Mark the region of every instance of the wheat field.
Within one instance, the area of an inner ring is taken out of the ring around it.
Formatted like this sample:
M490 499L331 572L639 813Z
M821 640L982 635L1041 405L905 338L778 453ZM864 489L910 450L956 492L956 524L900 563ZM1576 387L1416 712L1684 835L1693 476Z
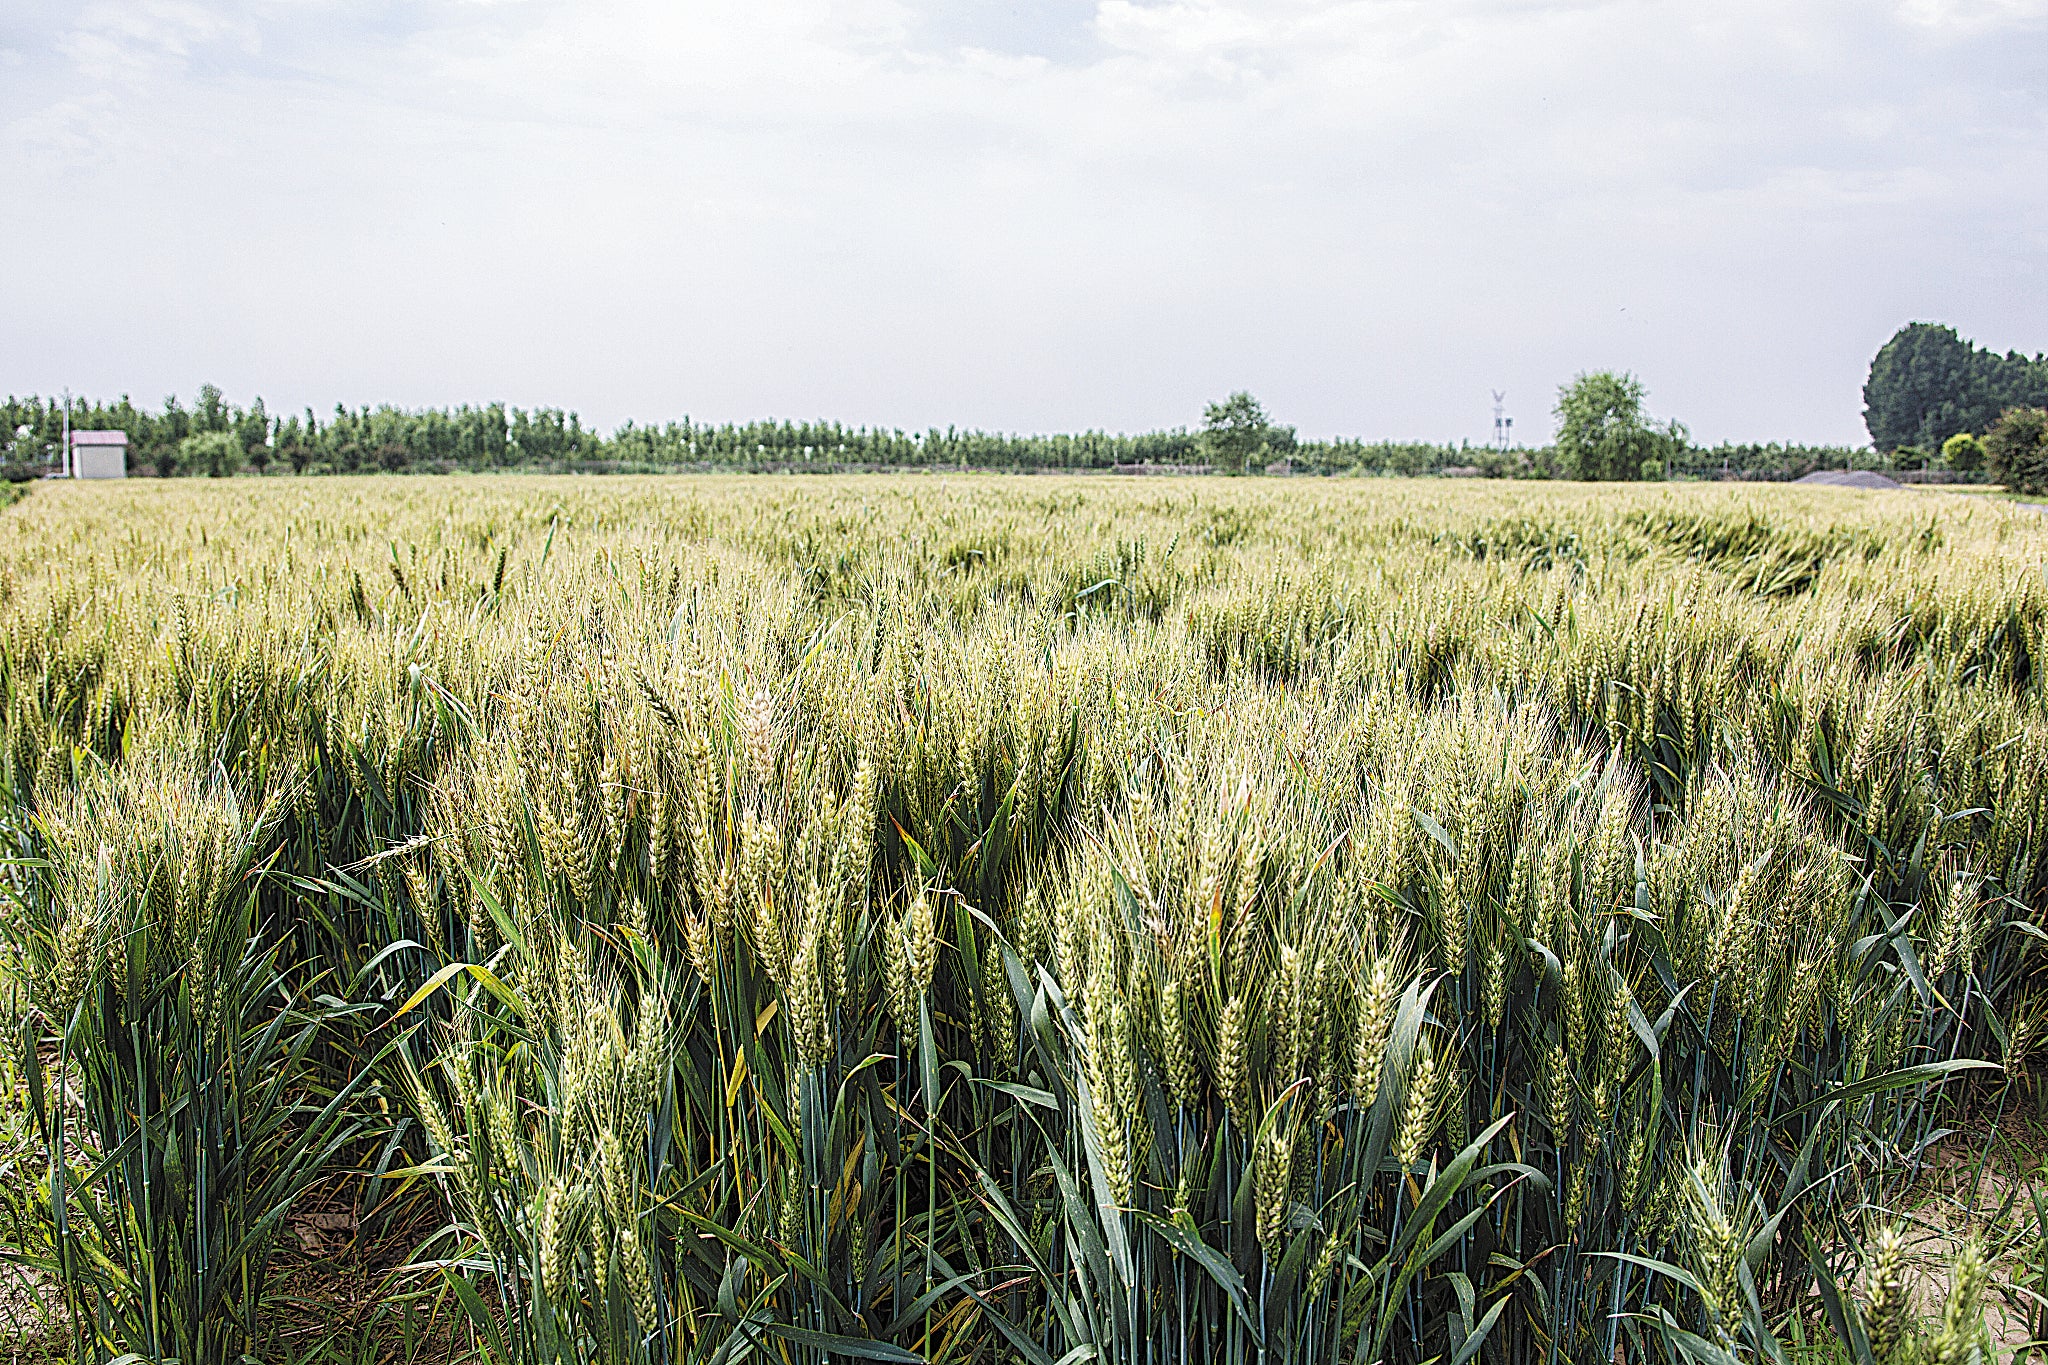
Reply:
M2048 525L2028 510L1943 495L1765 487L885 476L805 479L472 478L47 485L0 515L0 753L8 860L0 955L13 1103L0 1159L0 1248L31 1287L17 1325L73 1361L316 1360L280 1330L293 1231L315 1205L391 1256L369 1358L592 1365L762 1361L1274 1362L1783 1361L1792 1338L1829 1360L1962 1362L1989 1348L1980 1310L2003 1273L1965 1247L1943 1312L1920 1322L1897 1279L1899 1232L1883 1215L1960 1107L2035 1105L2024 1063L2048 1016L2040 967L2048 876Z

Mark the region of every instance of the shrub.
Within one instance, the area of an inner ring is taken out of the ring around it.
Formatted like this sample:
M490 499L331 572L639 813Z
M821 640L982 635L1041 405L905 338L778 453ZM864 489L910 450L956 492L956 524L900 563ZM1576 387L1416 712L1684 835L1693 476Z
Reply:
M177 465L187 473L219 478L233 476L245 462L245 452L240 438L231 431L201 433L186 437L179 443Z
M2029 494L2048 493L2048 409L2019 407L2006 410L1984 438L1982 443L1987 467L1995 479L2014 491Z
M1950 436L1943 444L1941 450L1942 463L1946 468L1959 473L1976 473L1984 467L1984 446L1972 433L1964 432Z

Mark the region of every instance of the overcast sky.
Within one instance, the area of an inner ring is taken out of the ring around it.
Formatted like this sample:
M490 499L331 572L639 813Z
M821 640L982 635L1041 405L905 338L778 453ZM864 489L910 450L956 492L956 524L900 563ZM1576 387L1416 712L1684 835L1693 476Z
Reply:
M0 15L0 390L189 396L205 380L278 409L337 403L564 405L595 421L824 416L894 426L1128 430L1199 422L1203 403L1243 386L1307 435L1483 440L1499 387L1523 437L1548 438L1556 387L1581 369L1628 368L1699 438L1862 442L1860 387L1871 354L1903 321L1939 319L1998 349L2048 347L2048 0L260 0L3 0Z

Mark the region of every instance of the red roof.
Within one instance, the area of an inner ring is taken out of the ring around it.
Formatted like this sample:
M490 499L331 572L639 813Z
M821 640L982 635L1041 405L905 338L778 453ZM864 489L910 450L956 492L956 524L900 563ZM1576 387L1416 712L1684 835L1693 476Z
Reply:
M69 435L73 446L126 446L128 442L127 432L119 430L76 430Z

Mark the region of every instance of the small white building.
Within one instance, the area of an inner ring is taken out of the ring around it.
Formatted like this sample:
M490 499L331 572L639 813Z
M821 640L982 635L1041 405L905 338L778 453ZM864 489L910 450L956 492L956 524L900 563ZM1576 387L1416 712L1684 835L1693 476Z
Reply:
M71 452L70 471L73 478L125 478L127 471L126 453L128 441L127 433L119 430L78 430L70 433Z

